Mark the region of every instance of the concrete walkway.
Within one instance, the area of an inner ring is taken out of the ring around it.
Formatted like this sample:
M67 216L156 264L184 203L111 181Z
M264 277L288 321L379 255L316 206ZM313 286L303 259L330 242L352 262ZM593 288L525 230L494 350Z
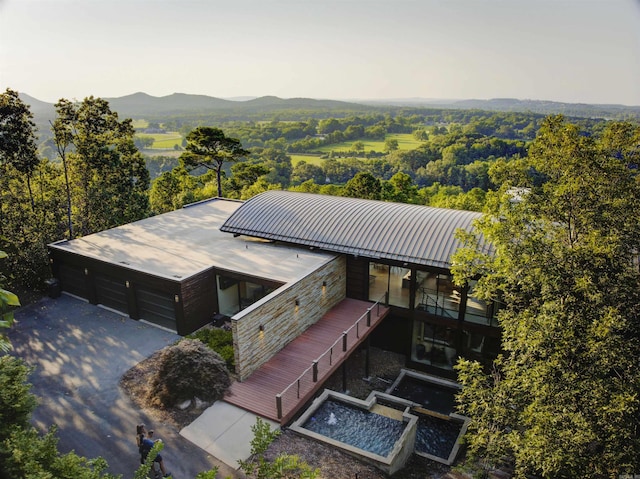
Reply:
M248 460L251 452L251 442L253 438L252 426L256 424L256 415L223 401L217 401L192 423L180 431L181 436L198 445L212 455L233 468L239 468L238 459ZM266 419L262 419L273 429L280 429L280 424Z
M109 472L131 479L139 464L139 456L135 442L135 425L141 422L154 429L166 446L162 453L168 470L178 479L192 479L200 472L219 466L219 477L241 477L240 473L228 465L246 454L246 449L235 449L246 441L246 430L223 426L231 418L236 417L214 405L181 436L172 425L156 422L133 404L118 385L120 378L127 370L159 349L174 342L179 336L63 294L57 299L44 298L15 312L17 322L8 333L14 347L13 353L35 368L29 379L33 386L32 391L40 400L32 418L33 424L44 433L52 424L58 425L59 451L66 452L73 450L79 455L91 458L101 456L109 462ZM255 417L238 417L238 425L256 421Z

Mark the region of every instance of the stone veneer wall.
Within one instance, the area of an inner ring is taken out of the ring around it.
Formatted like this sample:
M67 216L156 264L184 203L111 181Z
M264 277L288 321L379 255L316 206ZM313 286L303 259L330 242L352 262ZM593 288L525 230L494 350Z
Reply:
M233 317L232 321L236 374L241 382L285 346L318 320L328 311L346 297L346 260L344 256L337 256L312 273L294 283L285 285ZM297 299L300 305L294 305ZM327 285L323 287L323 280ZM262 325L263 331L259 330Z

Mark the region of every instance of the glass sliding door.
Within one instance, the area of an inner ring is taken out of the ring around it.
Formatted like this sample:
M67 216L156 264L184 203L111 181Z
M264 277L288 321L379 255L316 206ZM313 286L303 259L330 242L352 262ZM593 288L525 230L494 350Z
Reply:
M369 265L369 300L374 301L378 301L386 294L388 294L389 305L406 308L410 307L410 301L411 269L403 267L371 262Z

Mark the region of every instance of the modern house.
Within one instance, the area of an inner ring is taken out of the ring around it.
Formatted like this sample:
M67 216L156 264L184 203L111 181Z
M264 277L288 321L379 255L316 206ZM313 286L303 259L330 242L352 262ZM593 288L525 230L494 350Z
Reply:
M230 319L234 336L237 374L242 381L280 350L345 300L363 303L363 312L374 303L387 305L385 316L371 333L371 344L407 355L409 366L445 376L454 376L452 366L459 355L489 361L498 353L500 332L495 321L496 305L472 298L474 283L461 289L453 284L450 272L451 256L460 245L454 234L459 227L471 231L477 213L386 202L281 191L267 191L245 202L216 198L184 207L178 210L73 240L50 244L51 265L63 291L184 335L214 321Z

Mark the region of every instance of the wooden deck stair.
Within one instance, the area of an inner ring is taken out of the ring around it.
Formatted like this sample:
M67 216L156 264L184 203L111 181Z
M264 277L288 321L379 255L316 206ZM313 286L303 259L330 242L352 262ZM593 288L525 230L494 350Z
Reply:
M368 302L348 298L343 300L297 338L290 343L243 382L234 382L223 399L229 403L271 420L286 424L309 399L320 389L322 385L366 338L388 313L389 308ZM275 397L293 383L295 385L282 396L282 414L279 418ZM300 376L321 356L317 369L317 381L313 382L312 371L308 371L298 383ZM343 332L347 330L347 349L343 352ZM370 308L370 326L367 326L367 312ZM331 347L331 353L324 355ZM340 341L332 348L336 340Z

